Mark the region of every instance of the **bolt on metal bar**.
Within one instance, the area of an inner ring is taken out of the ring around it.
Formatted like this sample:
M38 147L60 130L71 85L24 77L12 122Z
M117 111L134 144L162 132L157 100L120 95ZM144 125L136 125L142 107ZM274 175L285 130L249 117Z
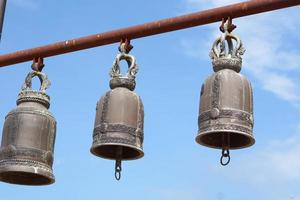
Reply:
M30 49L23 50L8 54L0 55L0 67L2 67L32 60L35 58L39 57L43 58L57 55L76 51L95 47L120 42L121 39L134 39L158 34L203 25L220 21L224 18L230 17L235 18L251 15L294 6L300 5L300 0L253 0L244 2L221 7L211 9L184 15L143 24L111 31L74 39L64 41L51 44Z

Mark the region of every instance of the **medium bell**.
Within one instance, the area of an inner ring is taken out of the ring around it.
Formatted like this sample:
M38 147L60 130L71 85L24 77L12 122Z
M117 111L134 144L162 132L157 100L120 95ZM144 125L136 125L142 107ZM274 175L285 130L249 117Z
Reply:
M215 73L208 77L203 85L202 85L200 97L200 105L198 121L199 130L196 138L196 142L207 147L222 149L221 165L226 165L230 162L229 149L238 149L248 147L254 144L255 140L252 133L253 127L253 98L251 85L245 76L239 74L242 64L242 60L241 56L245 51L239 38L225 31L223 35L214 42L211 53L213 68ZM233 40L237 42L234 48L233 44ZM227 163L223 159L227 157ZM229 50L225 50L227 46Z
M93 134L93 143L90 152L97 156L108 159L116 160L115 175L116 179L120 180L121 164L121 160L131 160L140 158L144 155L142 147L143 139L143 127L144 111L142 102L139 96L132 91L135 89L135 75L137 72L137 65L134 57L124 52L119 54L118 55L112 67L110 85L111 90L109 91L98 101L96 109L96 116ZM126 60L129 66L128 72L126 76L121 76L119 62L122 60Z
M0 152L0 180L8 183L28 185L45 185L53 183L55 181L52 170L53 156L56 128L56 121L48 109L50 105L50 97L44 92L50 84L50 82L45 74L37 71L33 71L28 74L17 100L17 107L6 115L2 136L2 140ZM36 76L41 80L41 86L39 91L32 90L32 78Z

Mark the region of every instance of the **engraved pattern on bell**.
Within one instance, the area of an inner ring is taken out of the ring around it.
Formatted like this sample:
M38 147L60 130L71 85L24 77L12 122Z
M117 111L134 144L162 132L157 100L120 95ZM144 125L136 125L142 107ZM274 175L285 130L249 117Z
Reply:
M50 97L45 92L50 83L46 75L40 72L34 71L28 74L17 100L17 107L7 114L3 129L1 146L0 151L0 180L8 183L30 185L45 185L53 183L55 180L52 169L54 146L56 130L56 122L52 114L48 110L50 103ZM41 82L41 87L39 91L32 90L31 85L31 79L37 75Z
M219 116L220 112L218 108L213 108L210 112L210 117L213 119L215 119Z

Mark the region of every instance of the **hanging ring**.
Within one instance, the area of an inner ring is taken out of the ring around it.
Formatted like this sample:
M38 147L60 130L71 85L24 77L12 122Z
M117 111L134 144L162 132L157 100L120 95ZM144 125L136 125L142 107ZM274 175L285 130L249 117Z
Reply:
M230 162L231 157L230 156L229 149L222 149L222 155L220 159L220 162L222 166L225 166L229 164ZM227 157L227 161L226 159Z
M116 160L115 167L115 177L117 181L118 179L118 182L121 178L121 171L122 169L121 164L121 160Z

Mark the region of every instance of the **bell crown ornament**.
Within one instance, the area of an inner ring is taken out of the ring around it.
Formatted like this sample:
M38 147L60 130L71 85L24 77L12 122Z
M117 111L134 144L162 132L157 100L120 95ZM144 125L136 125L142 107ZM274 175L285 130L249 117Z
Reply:
M240 39L228 31L229 22L227 21L224 26L224 32L221 37L217 38L213 44L210 56L212 60L213 69L215 73L208 77L202 86L200 94L200 103L198 121L198 134L196 138L196 142L207 147L222 149L221 165L227 165L230 160L229 149L236 149L245 148L254 144L255 141L253 135L253 97L251 85L247 78L239 73L242 66L242 55L244 54L245 50ZM233 41L237 42L234 46ZM228 160L225 162L225 157Z
M225 22L222 30L223 34L218 38L214 41L210 54L211 60L212 58L212 63L214 72L217 72L223 69L229 69L233 70L237 73L241 71L242 63L242 55L244 54L245 50L243 46L242 42L239 37L231 33L229 28L230 26L231 21L230 19ZM235 47L233 41L233 39L236 43Z
M121 87L126 88L132 91L134 91L136 85L135 78L136 73L137 75L138 69L138 64L137 66L135 57L129 54L123 53L121 53L116 56L116 59L115 59L110 73L111 79L109 84L111 89L116 89L114 88ZM120 65L120 61L123 60L125 60L127 62L128 66L128 70L125 76L121 75Z
M50 87L51 83L45 74L37 71L33 71L28 74L22 87L21 91L18 96L17 102L17 106L18 105L25 102L35 102L40 104L44 106L48 109L50 106L50 96L46 94L46 89L48 89ZM32 77L33 79L36 75L39 78L41 85L38 91L32 89Z
M115 171L115 176L118 181L120 179L121 167L121 160L132 160L140 158L144 156L143 147L143 142L144 136L143 129L144 111L143 104L140 97L135 93L133 92L135 88L135 76L138 70L135 57L129 54L125 51L121 49L113 63L110 74L111 78L110 85L111 90L101 97L96 106L96 115L93 134L93 143L91 149L91 153L97 156L108 159L116 160ZM120 69L120 60L125 60L128 65L128 70L126 74L122 76Z
M0 151L0 180L8 183L28 185L47 185L53 183L55 180L52 169L54 148L56 129L56 122L52 114L48 110L50 103L50 97L45 92L49 86L50 82L44 73L37 71L33 71L28 74L17 100L17 108L8 113L6 117L3 129L1 146ZM33 90L31 86L32 80L36 75L41 81L41 86L38 92Z

